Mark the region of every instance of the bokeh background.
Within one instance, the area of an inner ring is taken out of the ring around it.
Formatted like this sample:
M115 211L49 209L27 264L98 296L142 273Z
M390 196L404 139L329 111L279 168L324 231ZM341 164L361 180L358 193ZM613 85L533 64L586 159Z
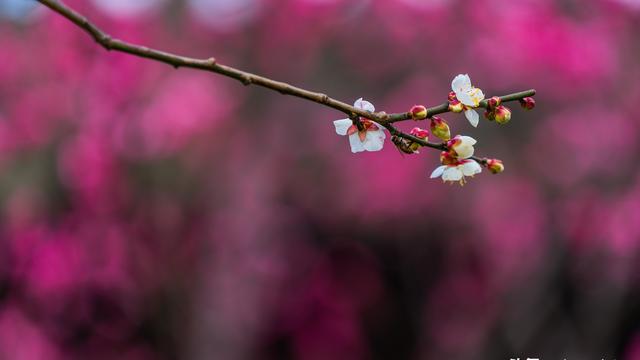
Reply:
M483 120L476 130L459 114L444 114L453 131L478 138L477 154L502 159L507 167L502 175L481 174L462 188L427 178L439 162L436 150L403 157L389 142L381 153L350 154L347 139L336 135L331 121L344 116L328 108L206 73L172 67L117 53L107 53L68 21L30 0L1 0L0 11L0 360L72 359L511 359L640 359L640 117L640 0L67 0L114 37L194 57L216 56L217 61L325 93L349 103L361 96L388 112L402 112L414 104L437 105L445 100L454 75L466 72L489 96L536 88L537 109L527 113L513 103L513 121L504 127Z

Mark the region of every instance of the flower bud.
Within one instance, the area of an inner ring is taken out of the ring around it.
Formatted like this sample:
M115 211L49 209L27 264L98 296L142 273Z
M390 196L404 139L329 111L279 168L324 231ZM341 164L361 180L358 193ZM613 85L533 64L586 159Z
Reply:
M419 128L420 127L415 127L410 131L410 135L412 135L418 138L423 139L427 139L429 134L427 130Z
M464 106L460 101L456 100L453 100L449 102L449 110L454 113L460 113L464 110Z
M454 91L450 91L448 95L448 99L450 102L456 100L457 100L456 93Z
M427 108L421 105L414 105L410 110L409 112L413 120L421 120L426 118L427 116Z
M526 110L532 110L535 106L535 99L531 97L526 97L524 98L519 100L521 107Z
M497 159L491 159L487 160L486 165L488 169L491 173L496 174L500 173L504 171L504 166L502 161Z
M451 138L450 131L448 124L442 118L434 115L431 119L430 128L432 134L444 141L448 141Z
M494 109L501 104L501 100L499 97L495 96L488 99L487 100L487 107L489 110L493 110Z
M494 121L495 119L495 113L494 111L487 110L484 112L484 116L487 120L491 121Z
M508 108L504 106L498 106L494 111L494 118L497 123L501 124L505 124L510 121L511 117L511 110Z
M410 131L410 135L412 135L420 139L426 140L428 137L428 131L420 128L419 127L415 127ZM411 141L409 145L409 147L414 153L418 153L419 149L422 145L416 142Z

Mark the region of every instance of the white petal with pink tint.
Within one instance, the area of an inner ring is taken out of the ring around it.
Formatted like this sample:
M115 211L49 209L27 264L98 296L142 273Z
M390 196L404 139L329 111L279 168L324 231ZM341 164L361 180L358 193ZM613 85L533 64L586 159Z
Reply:
M375 108L373 104L365 100L362 99L364 98L360 98L354 102L354 107L365 110L365 111L374 112L375 112Z
M431 179L441 177L443 173L447 167L446 165L441 165L434 170L430 176Z
M470 90L472 86L471 83L470 77L466 74L459 74L453 79L452 84L452 89L456 94L466 92ZM458 99L461 101L463 100Z
M471 109L467 109L464 113L466 118L472 126L477 127L477 126L479 122L479 115L475 110Z
M376 125L380 128L377 130L367 131L365 140L363 144L364 149L368 151L378 151L382 150L386 136L380 125Z
M352 153L356 153L366 151L364 144L360 139L358 134L357 132L349 136L349 140L351 148Z
M335 120L333 123L335 127L336 133L339 135L346 135L348 130L353 124L352 120L348 119L342 119L340 120Z
M482 169L482 168L478 162L474 161L468 161L461 165L460 166L461 170L464 176L472 176L476 174L481 173Z
M460 170L458 166L448 166L444 171L442 175L442 179L445 181L453 181L453 182L461 180L463 178L463 174L461 170Z

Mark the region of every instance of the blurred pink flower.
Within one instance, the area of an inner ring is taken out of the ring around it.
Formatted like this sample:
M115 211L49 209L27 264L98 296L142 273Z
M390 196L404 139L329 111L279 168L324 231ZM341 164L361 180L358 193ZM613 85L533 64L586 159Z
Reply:
M630 121L628 117L614 109L603 107L599 105L585 105L553 113L549 118L541 120L541 124L535 130L531 138L527 151L535 170L547 181L566 186L573 185L579 182L583 182L590 177L601 178L605 174L608 179L623 178L632 175L618 165L630 162L636 148L637 130L637 125ZM542 174L553 174L550 176L542 176Z
M22 312L19 307L14 304L5 304L0 311L0 358L16 360L40 360L45 359L52 360L63 359L62 355L54 342L49 339L36 322L31 319Z
M128 118L121 119L117 125L115 133L116 146L126 155L134 158L141 157L167 156L183 149L198 138L208 134L212 136L220 123L237 121L233 113L239 101L237 96L233 97L222 79L213 79L195 74L187 74L179 72L172 75L157 88L155 95L148 103L142 104L140 117L133 122Z

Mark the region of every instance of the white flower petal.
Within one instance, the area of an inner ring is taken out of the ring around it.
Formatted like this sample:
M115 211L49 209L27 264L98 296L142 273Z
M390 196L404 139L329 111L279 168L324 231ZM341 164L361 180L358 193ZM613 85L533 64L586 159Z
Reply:
M471 107L476 107L477 105L471 93L467 91L463 91L463 92L456 93L456 96L460 102L464 105Z
M474 153L474 148L472 144L475 143L475 139L465 136L459 136L460 140L459 144L453 146L453 150L455 151L459 158L464 159L471 157Z
M459 146L455 148L455 151L460 159L466 159L474 155L474 148L471 146Z
M354 102L354 107L362 109L366 111L373 112L375 112L375 108L373 104L365 100L362 99L364 98L360 98Z
M458 137L460 138L462 144L474 145L478 142L475 139L469 136L465 136L463 135Z
M481 173L482 169L482 167L475 161L469 161L464 163L464 164L460 166L463 174L465 176L472 176L476 174Z
M442 176L443 180L448 181L458 181L462 179L463 175L462 171L459 168L459 166L449 166L444 172Z
M353 124L352 120L348 119L341 119L339 120L335 120L333 123L335 127L337 135L346 135L349 128Z
M358 133L357 132L349 136L349 140L351 148L351 151L354 153L362 152L366 150L363 145L363 144L360 140Z
M479 122L479 115L476 111L472 109L467 109L469 110L465 110L464 114L467 119L472 126L477 127Z
M459 74L453 79L452 84L452 90L458 95L459 92L466 92L471 89L471 82L470 77L466 74ZM461 101L463 100L458 99Z
M378 129L380 130L367 131L365 141L363 144L364 149L368 151L378 151L382 150L386 136L386 135L382 129Z
M430 176L430 178L437 178L441 176L447 167L448 166L443 165L441 166L440 166L435 169Z

